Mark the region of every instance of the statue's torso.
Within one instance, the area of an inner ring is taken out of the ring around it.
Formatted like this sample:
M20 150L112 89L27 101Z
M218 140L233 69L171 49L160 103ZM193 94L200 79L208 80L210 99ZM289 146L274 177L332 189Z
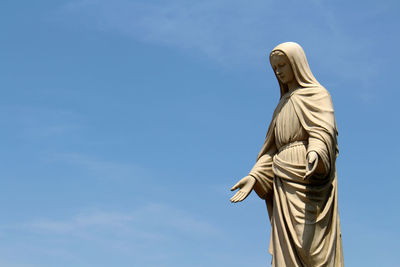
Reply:
M295 164L305 165L306 153L306 147L308 138L308 134L302 126L299 120L289 96L288 98L282 99L282 101L285 101L280 111L276 116L276 119L274 131L274 135L275 144L278 150L278 154L279 158L290 163Z

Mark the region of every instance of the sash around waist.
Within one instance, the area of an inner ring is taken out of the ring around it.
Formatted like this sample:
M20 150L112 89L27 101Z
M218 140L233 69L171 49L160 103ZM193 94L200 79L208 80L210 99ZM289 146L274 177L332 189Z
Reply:
M289 148L297 146L302 145L306 146L308 143L307 141L295 141L293 142L292 142L282 146L278 149L278 153L279 153L284 150Z
M307 141L296 141L285 145L279 148L278 153L274 155L273 160L272 169L275 175L281 178L292 180L300 182L304 182L304 178L306 173L306 151ZM293 151L286 151L290 149Z

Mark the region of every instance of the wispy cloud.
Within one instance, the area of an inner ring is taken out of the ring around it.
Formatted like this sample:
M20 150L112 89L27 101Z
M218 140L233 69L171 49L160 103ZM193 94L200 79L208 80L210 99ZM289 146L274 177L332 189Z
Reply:
M0 260L0 266L11 267L34 267L38 265L29 264L28 262L28 264L18 263L13 262L4 260Z
M112 179L134 179L138 177L149 177L150 174L149 171L133 163L129 162L123 162L113 159L104 159L97 156L73 152L65 152L63 153L52 153L43 155L42 159L46 162L66 165L71 167L77 171L80 171L89 174L89 175L97 178Z
M220 240L222 231L207 218L202 218L192 211L165 204L149 203L127 211L93 210L81 212L71 216L40 218L10 225L0 225L3 240L16 235L24 238L14 239L6 245L13 252L24 250L24 259L15 260L11 259L7 262L33 263L25 266L53 266L44 264L54 259L63 263L59 266L89 266L85 258L92 253L97 256L91 260L90 266L111 266L101 260L110 258L110 254L123 259L124 265L118 265L118 259L113 261L116 266L131 266L164 266L165 262L174 262L178 253L184 253L185 246L194 246L200 242L204 243L213 240ZM42 265L35 265L38 261ZM40 259L36 261L38 254Z
M79 232L91 227L114 228L122 227L126 224L132 221L132 216L129 216L117 213L105 212L95 212L97 213L85 214L86 215L80 214L68 219L59 221L55 220L43 219L39 220L26 224L27 227L34 230L39 230L47 233L66 234L70 234Z
M6 123L14 132L18 132L18 134L24 138L33 139L41 139L53 137L61 137L76 131L81 128L81 116L70 110L55 109L33 106L1 106L1 112L0 121Z
M133 238L147 239L151 240L166 237L166 233L170 233L169 238L173 238L173 235L181 234L190 237L201 238L219 235L220 230L216 227L206 220L199 218L190 212L185 211L168 205L155 203L150 203L133 211L127 212L99 211L81 213L70 218L66 218L62 220L42 219L36 220L28 223L20 224L26 229L32 231L40 231L47 234L76 235L83 236L97 230L106 231L113 231L117 234L129 235Z
M124 257L134 257L136 262L146 262L162 260L170 257L177 252L169 249L176 249L176 244L192 246L192 242L206 242L206 240L219 240L221 236L221 230L207 219L199 217L191 211L187 211L164 204L151 203L127 212L101 211L84 212L68 218L57 219L45 218L6 227L8 231L16 230L21 231L29 235L40 235L41 239L47 240L51 243L63 239L62 243L85 244L100 251L105 249L109 252L110 250ZM81 254L68 247L61 246L54 252L54 248L48 246L48 242L44 243L37 241L34 250L40 249L44 254L73 255Z
M266 56L271 48L283 41L298 41L308 49L313 49L313 57L325 71L337 76L352 79L359 79L368 85L372 73L379 69L376 63L365 57L373 48L371 41L363 42L360 36L354 35L356 28L350 28L345 21L354 18L354 14L343 16L342 11L332 8L327 2L313 0L298 2L292 1L284 6L279 2L259 0L247 2L236 0L231 1L221 0L189 1L180 0L162 1L139 1L117 0L113 1L99 0L75 0L62 7L60 14L69 23L77 23L81 26L85 24L88 28L108 32L115 32L131 37L142 42L175 48L209 59L227 67L232 66L236 68L242 67L266 65ZM356 67L361 74L354 77L353 73Z
M143 42L159 44L165 46L176 47L186 50L196 51L221 63L234 63L237 56L242 60L255 55L256 51L265 48L265 43L259 42L260 36L274 26L264 23L261 14L267 16L271 13L269 9L269 1L255 1L249 2L216 0L196 1L198 2L180 0L151 2L147 1L136 1L118 0L113 2L101 0L80 0L74 1L63 7L63 11L77 18L85 25L105 31L116 31L135 38Z

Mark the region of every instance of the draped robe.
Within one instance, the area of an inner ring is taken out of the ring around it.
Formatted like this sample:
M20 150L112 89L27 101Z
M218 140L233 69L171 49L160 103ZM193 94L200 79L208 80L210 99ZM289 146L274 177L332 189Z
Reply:
M260 198L265 199L271 223L271 236L269 250L272 255L272 267L343 267L342 245L337 200L337 182L335 161L338 152L337 143L337 130L331 98L327 90L318 84L317 86L304 87L284 93L275 111L267 133L266 139L255 164L249 174L257 180L254 189ZM307 153L315 150L325 169L325 173L314 173L310 178L305 178Z

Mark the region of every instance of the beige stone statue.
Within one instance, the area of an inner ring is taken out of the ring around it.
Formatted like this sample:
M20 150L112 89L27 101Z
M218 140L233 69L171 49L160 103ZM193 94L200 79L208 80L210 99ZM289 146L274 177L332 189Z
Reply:
M281 98L274 112L266 137L264 144L258 156L257 161L249 174L232 187L231 191L240 190L231 198L231 202L239 202L245 199L253 189L259 197L265 200L271 224L271 236L269 250L272 256L272 267L336 267L343 266L343 259L341 235L337 199L337 180L335 163L338 152L337 141L337 130L332 101L328 92L315 78L310 69L304 52L301 46L292 42L281 44L274 48L270 55L270 62L280 86Z

